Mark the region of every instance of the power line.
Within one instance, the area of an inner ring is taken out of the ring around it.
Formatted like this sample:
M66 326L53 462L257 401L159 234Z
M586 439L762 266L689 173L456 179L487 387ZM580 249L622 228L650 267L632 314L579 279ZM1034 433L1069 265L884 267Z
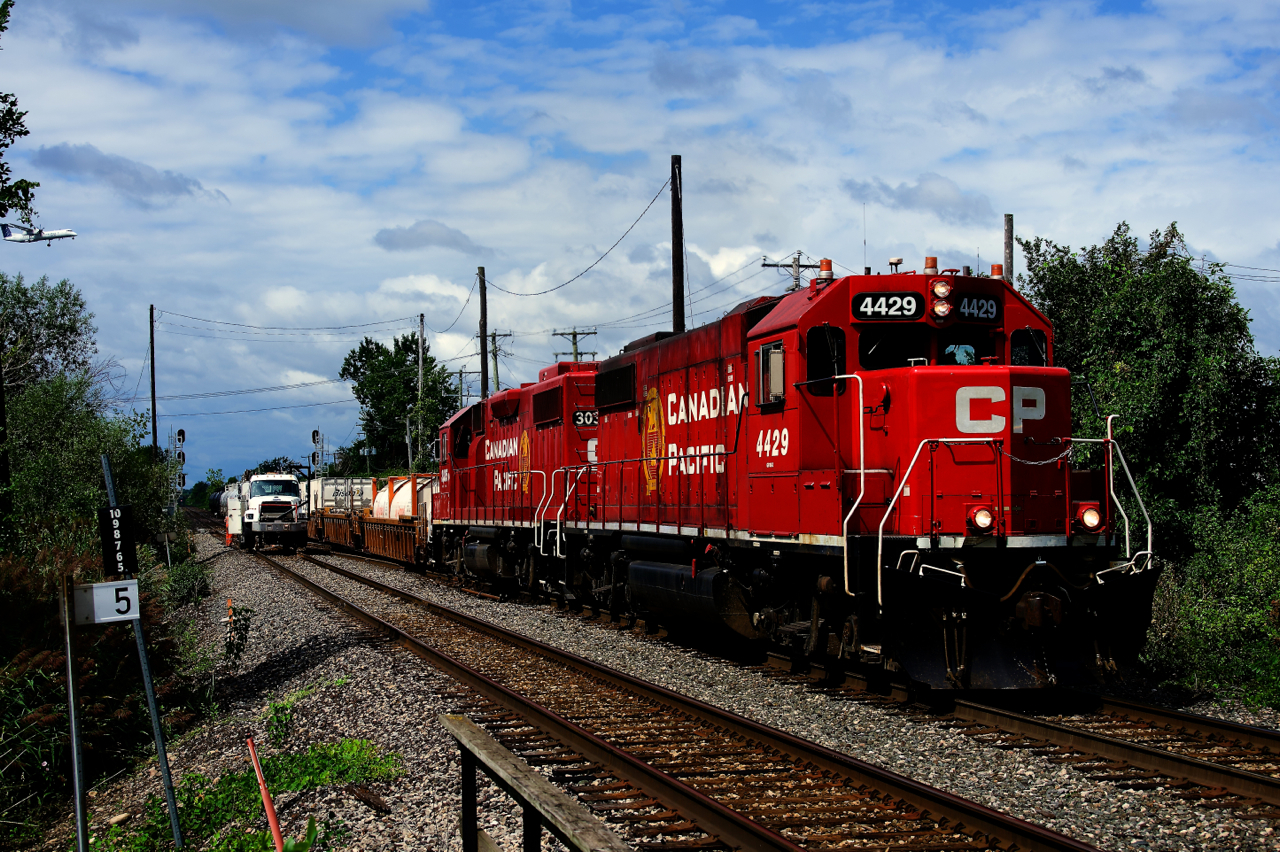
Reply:
M460 319L469 304L470 299L474 294L478 281L478 273L473 279L473 284L463 305L455 319L451 324L442 331L437 331L429 326L425 326L431 331L438 336L445 334L455 326Z
M662 186L642 212L615 243L598 258L584 270L563 283L542 291L531 293L518 293L506 290L488 281L486 286L491 286L503 293L522 297L543 295L562 288L582 277L612 252L634 228L649 210L671 181L667 179Z
M159 414L158 417L187 417L250 413L332 405L359 402L353 398L352 399L284 406L244 410L208 412L194 412L170 414Z
M323 380L285 385L237 390L218 391L162 396L157 396L157 401L189 400L215 398L231 396L292 390L317 386L349 382L345 379L329 379Z
M283 327L257 326L196 317L182 314L175 312L160 310L159 315L168 314L195 321L213 324L263 330L302 331L332 331L337 330L368 327L412 320L417 317L411 316L360 324L328 327Z
M308 331L242 331L234 329L226 329L227 334L280 337L309 337L316 336L316 332ZM219 329L212 329L202 326L195 326L158 320L156 324L179 328L201 331L219 331ZM323 336L330 337L348 337L370 334L366 331L322 332ZM239 338L227 338L231 339L241 339Z
M161 327L160 331L166 334L193 338L268 344L285 344L296 345L298 341L289 339L281 340L212 335L191 334L186 332L175 331ZM312 335L311 339L318 342L341 342L348 343L352 341L350 337L335 336L331 337ZM417 329L401 329L407 334Z

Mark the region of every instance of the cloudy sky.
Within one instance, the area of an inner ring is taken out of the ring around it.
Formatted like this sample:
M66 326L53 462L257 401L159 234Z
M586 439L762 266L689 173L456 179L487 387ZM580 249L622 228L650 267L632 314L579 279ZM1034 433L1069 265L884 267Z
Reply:
M569 342L550 331L597 327L583 347L604 353L669 324L669 202L661 191L672 154L683 155L692 322L708 322L745 296L778 290L786 282L758 262L799 251L856 269L901 254L911 269L928 253L950 268L999 260L1002 213L1014 213L1018 232L1077 246L1102 241L1121 219L1142 235L1177 220L1195 254L1231 263L1264 352L1280 350L1276 289L1280 270L1277 200L1280 11L1264 2L772 2L501 2L451 5L420 0L19 0L0 55L0 88L17 94L31 133L10 152L16 175L36 180L40 224L81 234L52 246L0 244L0 270L76 282L96 312L101 350L121 363L126 394L145 409L148 304L159 311L156 357L161 431L185 427L191 482L212 465L233 474L267 456L305 454L313 427L340 446L356 437L358 408L337 376L342 359L365 332L385 341L426 319L431 353L456 369L477 369L475 267L487 267L491 327L515 335L502 341L501 382L527 380ZM606 259L565 288L531 297L582 272L622 235L657 195L656 203ZM306 387L199 399L171 397L293 385Z

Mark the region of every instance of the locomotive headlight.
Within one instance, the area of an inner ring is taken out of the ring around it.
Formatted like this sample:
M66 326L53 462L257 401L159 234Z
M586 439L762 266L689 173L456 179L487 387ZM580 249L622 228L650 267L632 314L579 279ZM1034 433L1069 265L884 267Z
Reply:
M1098 529L1102 522L1102 517L1098 508L1093 506L1087 506L1079 513L1079 521L1087 530L1094 530Z
M952 285L948 281L939 279L933 282L932 287L932 291L935 296L940 299L944 299L950 295L952 291Z
M936 317L941 318L948 316L952 308L951 304L945 300L937 300L932 306L932 312Z
M982 531L986 531L992 528L994 521L994 516L990 509L984 507L980 507L973 510L970 515L970 520L977 529Z

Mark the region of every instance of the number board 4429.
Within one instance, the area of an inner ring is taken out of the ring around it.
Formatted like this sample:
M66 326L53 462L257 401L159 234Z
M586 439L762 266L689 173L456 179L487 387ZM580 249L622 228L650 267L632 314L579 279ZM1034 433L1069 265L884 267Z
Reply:
M957 298L953 296L953 300L956 304L955 315L966 320L987 321L994 322L1000 320L1000 300L991 296L975 295L977 296L961 296Z
M917 320L924 315L925 308L924 299L921 294L910 292L874 292L856 294L852 301L852 309L854 317L862 321L898 321Z

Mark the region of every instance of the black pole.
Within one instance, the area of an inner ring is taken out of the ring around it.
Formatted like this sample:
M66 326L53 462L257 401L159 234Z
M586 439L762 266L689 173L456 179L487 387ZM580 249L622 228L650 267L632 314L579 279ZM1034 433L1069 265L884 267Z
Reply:
M487 303L485 273L485 267L478 267L480 306L479 335L480 341L480 365L481 399L487 399L489 394L487 364Z
M156 376L155 353L155 316L154 305L150 305L150 373L151 395L151 422L153 442L153 458L158 458L158 444L156 398Z
M60 590L61 613L64 626L64 638L68 702L68 713L71 737L73 788L73 794L76 822L77 852L88 852L89 848L84 770L81 752L81 743L78 702L75 672L75 645L73 637L74 607L72 592L72 578L68 576L63 578Z
M174 791L165 746L161 722L142 628L141 611L139 617L133 620L134 629L143 679L151 717L161 775L176 849L183 849L183 841L179 824ZM102 453L101 460L108 494L109 506L115 509L118 505L116 490L108 456Z
M684 235L682 209L682 168L680 155L671 155L671 194L672 269L673 315L672 313L673 332L679 334L685 332L684 275Z
M2 360L0 360L0 546L7 546L7 542L9 517L12 511L10 458L8 447L5 378Z

